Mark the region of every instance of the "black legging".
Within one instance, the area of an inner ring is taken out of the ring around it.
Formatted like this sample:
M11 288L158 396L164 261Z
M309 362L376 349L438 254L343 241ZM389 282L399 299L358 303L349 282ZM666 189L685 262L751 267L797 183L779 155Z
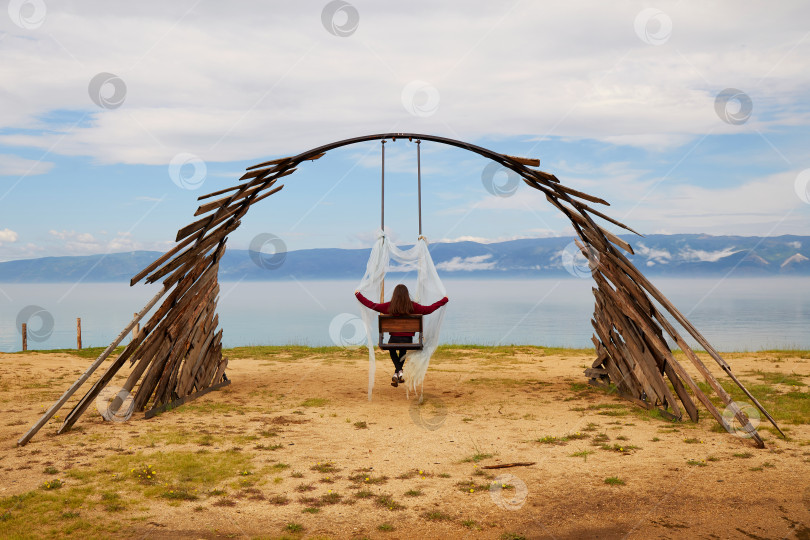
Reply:
M391 349L389 352L397 372L403 369L404 360L403 359L408 349ZM413 336L397 336L393 335L389 337L389 343L413 343Z

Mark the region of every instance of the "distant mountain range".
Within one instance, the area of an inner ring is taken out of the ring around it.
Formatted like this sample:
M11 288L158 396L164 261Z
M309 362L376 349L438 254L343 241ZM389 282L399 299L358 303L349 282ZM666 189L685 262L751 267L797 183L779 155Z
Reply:
M674 234L642 237L623 235L637 253L629 259L646 274L688 277L727 275L748 276L810 275L810 236L751 237ZM565 276L588 269L583 260L572 259L569 254L575 253L572 236L548 238L524 239L495 243L460 242L431 244L431 253L440 275L446 278L513 278ZM294 251L272 257L245 250L228 250L220 264L220 281L248 280L323 279L361 279L371 250L322 248ZM161 252L138 251L103 255L51 257L0 262L0 283L44 282L103 282L126 281L160 256ZM257 260L271 262L263 267Z

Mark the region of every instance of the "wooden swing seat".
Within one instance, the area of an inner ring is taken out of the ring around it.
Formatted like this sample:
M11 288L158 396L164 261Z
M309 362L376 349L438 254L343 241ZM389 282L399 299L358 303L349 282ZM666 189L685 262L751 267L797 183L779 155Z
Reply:
M392 315L380 314L378 323L379 329L379 348L383 350L401 349L416 350L423 350L423 317L421 314L405 315ZM418 341L411 343L396 343L390 344L384 342L384 333L389 333L391 332L414 332L419 334Z

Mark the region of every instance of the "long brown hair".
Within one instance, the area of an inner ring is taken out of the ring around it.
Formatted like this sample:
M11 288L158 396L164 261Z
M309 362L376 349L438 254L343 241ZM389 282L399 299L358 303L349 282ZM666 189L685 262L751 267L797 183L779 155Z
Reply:
M389 314L394 315L399 315L412 314L414 311L413 304L410 298L408 288L403 284L398 284L393 291L388 310Z

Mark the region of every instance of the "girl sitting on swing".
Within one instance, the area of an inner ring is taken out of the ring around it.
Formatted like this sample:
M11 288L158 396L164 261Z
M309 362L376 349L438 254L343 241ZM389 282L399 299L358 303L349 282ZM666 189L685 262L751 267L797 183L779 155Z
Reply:
M449 301L446 296L433 304L425 306L412 301L407 288L404 284L398 284L393 291L391 301L382 303L375 303L364 297L359 291L355 291L355 296L365 306L380 313L394 315L401 315L418 314L427 315L432 313ZM392 378L392 386L397 387L399 383L404 382L403 371L404 357L407 349L391 349L390 355L395 367L395 372ZM389 339L389 343L413 343L414 332L392 332Z

